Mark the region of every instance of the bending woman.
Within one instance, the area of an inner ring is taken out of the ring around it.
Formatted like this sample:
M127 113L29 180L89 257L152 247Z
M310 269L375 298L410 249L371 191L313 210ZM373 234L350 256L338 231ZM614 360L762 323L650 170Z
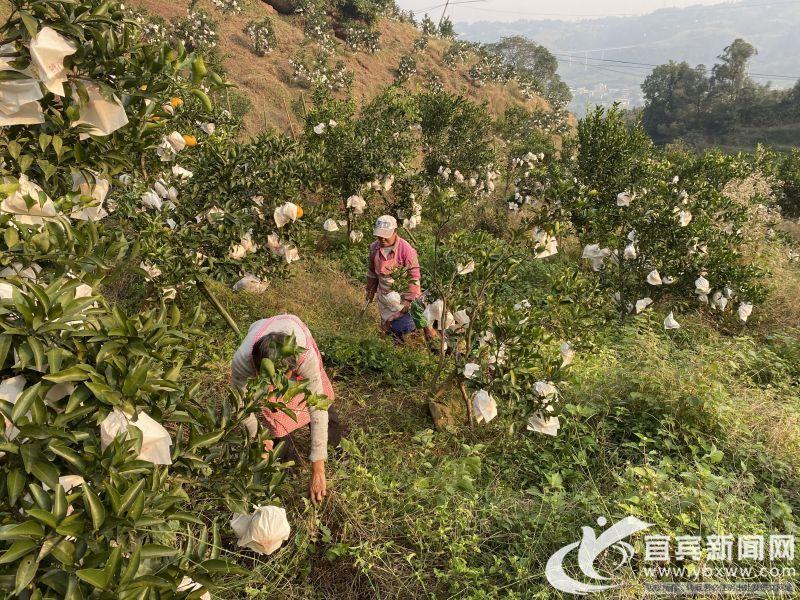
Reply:
M328 397L332 403L335 398L333 387L323 367L321 354L308 327L295 315L283 314L254 322L250 327L247 335L233 357L231 368L231 385L244 390L248 380L255 377L263 359L268 358L278 365L275 348L280 348L286 340L293 335L302 352L290 366L287 375L290 379L305 381L310 392ZM265 444L267 451L282 441L290 459L300 460L291 433L307 425L310 427L311 439L309 459L313 468L309 486L310 498L316 502L322 501L326 494L325 462L328 456L327 448L329 442L338 445L344 433L333 405L327 410L317 410L305 404L304 395L298 394L287 405L297 416L296 421L282 411L262 409L261 420L275 439Z

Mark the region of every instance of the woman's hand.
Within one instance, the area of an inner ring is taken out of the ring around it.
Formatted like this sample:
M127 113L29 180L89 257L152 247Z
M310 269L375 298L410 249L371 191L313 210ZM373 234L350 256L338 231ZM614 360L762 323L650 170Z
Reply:
M274 447L274 442L272 439L268 439L264 441L264 453L262 454L262 458L264 459L268 459L269 457L269 453L273 451Z
M312 501L316 503L321 503L327 493L327 485L325 471L325 463L322 459L313 463L312 464L312 473L309 488L309 494Z

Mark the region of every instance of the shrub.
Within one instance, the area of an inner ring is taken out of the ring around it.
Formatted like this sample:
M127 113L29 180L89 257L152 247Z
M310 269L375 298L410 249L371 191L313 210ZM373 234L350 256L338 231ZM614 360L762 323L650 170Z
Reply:
M175 22L173 29L173 34L176 38L184 43L188 51L193 52L207 53L216 47L218 42L217 23L207 12L201 9L188 9L187 16Z
M483 179L488 167L496 160L491 137L490 119L484 105L477 104L463 97L444 92L420 94L419 101L424 151L424 170L429 177L436 178L443 166L460 173L469 178Z
M454 26L452 21L449 16L445 16L440 23L438 29L438 35L443 38L450 39L455 38L456 34Z
M389 88L362 109L357 116L352 102L339 101L320 91L315 96L315 109L309 112L306 122L305 148L309 152L311 164L315 165L314 181L322 187L327 198L325 208L342 212L324 215L335 219L348 218L348 233L354 230L356 223L367 218L361 216L364 210L347 206L349 197L355 196L367 203L367 212L383 210L372 201L393 196L392 181L403 174L401 164L410 162L417 150L417 139L410 127L417 120L416 105L395 88Z
M417 59L412 55L406 55L401 58L396 74L395 79L395 85L402 85L411 79L417 72Z
M422 52L426 50L429 44L430 39L428 35L424 34L414 40L412 47L413 52L417 53Z
M445 64L451 68L455 68L460 63L466 60L473 48L474 44L460 40L454 40L445 52L443 58Z
M271 19L266 17L260 21L252 21L248 22L245 28L245 34L249 37L252 47L253 52L260 56L264 56L273 50L277 47L277 41Z
M794 149L780 161L777 175L782 182L782 197L780 203L787 216L792 217L800 217L800 150Z
M347 69L346 64L339 59L333 66L323 54L310 58L305 54L299 53L289 61L293 69L293 79L307 88L322 88L332 91L347 89L352 85L353 73Z
M0 524L4 554L0 574L5 589L20 597L123 597L130 594L174 594L186 576L210 588L216 579L242 570L220 558L222 520L205 519L189 512L191 498L204 498L216 513L249 512L251 503L269 501L281 477L274 459L262 460L262 440L247 433L242 425L263 402L270 385L288 391L288 382L281 374L255 383L246 396L234 390L219 400L218 410L197 400L197 385L187 382L204 366L195 344L205 317L197 310L183 322L177 307L142 309L134 318L108 305L96 291L118 266L133 258L120 221L111 223L119 186L132 179L121 171L153 164L163 133L154 123L183 118L180 106L194 111L191 121L211 110L211 102L199 85L216 88L200 56L189 55L177 48L150 46L117 4L91 0L78 4L68 1L19 3L0 30L21 61L29 62L31 38L46 23L77 47L64 61L65 70L32 109L43 108L41 123L2 128L2 201L0 212L0 368L3 390L0 410L7 422L2 441ZM145 423L147 414L160 439L158 456L145 451L142 431L129 422ZM86 109L99 101L100 89L114 117L111 126L93 122ZM112 414L121 435L103 439L100 426Z
M437 26L427 13L426 13L422 20L420 28L423 33L428 36L437 36Z
M354 52L364 51L374 53L380 51L380 35L378 31L366 25L356 21L349 21L345 24L344 31L344 37L350 49Z
M763 300L765 290L756 282L761 273L756 263L744 260L745 243L751 208L724 194L723 187L731 178L731 166L711 154L697 159L683 155L666 160L657 153L641 127L628 128L620 111L614 107L607 112L599 108L580 122L578 133L579 147L575 163L577 187L567 200L579 238L585 244L584 257L591 261L609 290L614 292L622 316L645 309L636 302L667 297L678 303L701 300L722 316L736 311L734 302L756 303Z
M558 381L569 362L559 354L559 345L531 314L533 307L526 299L514 297L513 291L520 265L537 258L538 244L530 242L530 223L524 220L506 229L502 238L480 231L474 232L462 229L450 234L446 233L455 222L464 219L469 202L467 196L459 196L452 190L435 185L424 212L433 223L436 249L424 284L429 292L428 302L439 301L438 307L426 316L443 334L445 342L440 349L438 369L432 385L442 388L455 381L467 406L468 414L473 415L473 396L478 391L488 392L503 410L513 416L545 421L559 395L553 383Z
M241 12L243 8L244 0L212 0L212 4L216 7L222 10L223 13L228 14L237 14Z

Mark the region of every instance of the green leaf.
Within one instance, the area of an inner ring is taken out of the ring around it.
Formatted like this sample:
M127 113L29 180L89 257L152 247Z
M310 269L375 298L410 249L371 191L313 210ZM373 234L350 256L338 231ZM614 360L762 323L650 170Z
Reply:
M89 365L80 364L82 365L76 365L52 375L47 375L42 378L44 379L56 383L84 381L88 379L92 369Z
M38 22L31 14L26 11L21 10L19 13L22 21L27 31L31 38L35 37L38 31Z
M222 559L210 559L200 563L199 568L211 573L224 573L246 575L248 571L236 563Z
M68 507L68 503L66 498L66 494L63 486L60 483L54 488L55 494L52 513L57 523L60 523L66 516Z
M17 71L11 70L4 70L0 72L0 82L31 79L32 78L22 73Z
M22 523L2 526L0 526L0 540L14 540L30 538L41 538L44 534L44 530L40 523L33 520L29 520Z
M101 569L84 569L76 571L78 578L96 588L103 589L107 587L109 578L107 572Z
M99 530L106 518L106 511L104 506L100 499L89 486L86 482L83 486L83 494L84 502L91 516L93 525L93 530L95 531Z
M13 408L11 414L11 421L17 423L21 417L28 413L36 398L41 384L38 383L23 390Z
M190 93L197 98L203 105L207 112L213 112L213 105L210 99L206 93L199 89L192 89Z
M28 515L39 521L43 523L52 529L56 528L58 524L56 519L50 512L40 509L36 508L32 508L27 511Z
M33 549L38 547L39 543L33 540L26 539L22 539L14 542L0 557L0 564L6 564L14 562L20 557L25 555Z
M16 468L9 471L7 477L7 483L9 502L11 506L15 505L18 498L23 490L27 480L26 476L22 469Z
M58 484L59 471L52 463L42 460L36 460L31 467L31 473L38 479L46 484L53 490Z
M178 549L163 545L155 544L145 544L141 546L141 554L142 558L158 558L176 556L181 553L179 549Z
M0 370L5 363L5 362L10 350L12 342L12 336L3 334L0 337Z
M120 508L116 511L118 516L122 516L133 504L140 493L142 492L147 481L146 479L140 479L136 484L130 487L122 497Z
M189 451L193 451L199 448L210 446L218 442L225 434L225 430L219 430L221 431L212 432L198 437L191 441L189 447Z
M167 518L170 520L176 520L182 522L195 523L193 524L203 525L204 521L198 517L193 514L186 512L181 511L177 511L171 514Z
M38 563L32 553L21 560L16 571L14 595L19 595L23 590L33 579L38 568Z

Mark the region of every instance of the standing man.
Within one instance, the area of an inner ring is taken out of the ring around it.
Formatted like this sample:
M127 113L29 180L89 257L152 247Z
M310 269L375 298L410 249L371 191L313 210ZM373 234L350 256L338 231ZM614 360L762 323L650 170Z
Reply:
M281 347L285 341L294 336L296 343L302 350L287 374L289 378L307 382L308 390L314 394L327 396L331 402L335 399L332 385L323 367L321 354L308 327L295 315L284 314L257 321L251 325L245 338L233 357L231 368L231 385L244 390L249 379L256 377L263 359L268 358L279 365L276 349ZM309 424L311 437L309 460L312 466L312 474L309 486L310 498L319 503L326 495L327 487L325 471L325 462L328 456L327 448L329 442L337 446L345 434L339 421L337 412L332 405L327 411L307 406L303 394L299 394L286 404L296 414L296 420L281 411L262 409L262 421L275 439L267 442L265 449L269 451L282 441L290 459L299 459L291 433Z
M421 271L417 252L408 241L398 236L396 219L388 214L378 218L374 231L375 241L370 245L366 291L366 302L376 299L381 319L383 332L390 333L402 342L403 336L419 328L423 329L427 340L436 339L436 331L426 323L419 306L415 302L421 295L420 281ZM392 293L392 273L399 268L406 269L410 280L407 291L400 295L399 302L396 295Z

